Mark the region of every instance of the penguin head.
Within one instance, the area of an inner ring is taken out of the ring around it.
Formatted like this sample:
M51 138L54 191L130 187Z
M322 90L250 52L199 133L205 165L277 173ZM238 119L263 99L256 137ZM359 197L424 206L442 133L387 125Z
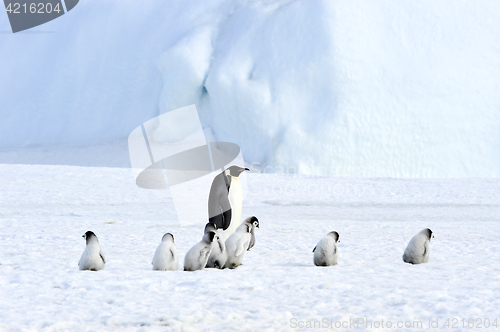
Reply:
M260 226L259 221L255 216L251 216L253 217L250 217L246 219L245 218L245 223L247 223L253 225L253 227L261 228L258 226Z
M422 233L424 233L427 237L429 240L429 241L433 238L434 238L433 232L428 228L427 228L423 230L422 229Z
M213 231L208 231L203 237L203 241L208 244L211 244L216 236L217 237L219 236Z
M94 240L98 241L97 237L92 231L88 231L83 235L81 236L86 240L86 244L88 244L92 239L96 239Z
M174 236L170 233L165 233L167 234L164 234L162 238L162 242L169 240L171 240L173 244L174 242L175 244L174 240Z
M229 175L233 177L239 177L240 174L245 171L249 171L249 169L247 168L243 168L238 166L232 165L234 166L230 166L226 171L228 174Z
M204 230L204 234L206 234L206 233L211 231L216 232L216 225L213 223L209 223L211 222L207 223Z
M331 231L333 232L328 233L328 235L333 237L335 241L336 242L340 242L339 238L339 234L335 231Z

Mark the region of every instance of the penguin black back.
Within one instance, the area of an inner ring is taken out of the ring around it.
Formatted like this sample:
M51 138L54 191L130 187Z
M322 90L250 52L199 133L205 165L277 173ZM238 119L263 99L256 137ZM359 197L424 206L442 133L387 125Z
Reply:
M228 228L230 223L232 214L229 200L228 196L230 185L230 176L226 176L225 172L222 172L215 177L212 183L209 195L208 206L209 222L217 226L215 228L221 228L224 230Z
M209 222L215 224L216 229L222 228L223 230L227 230L231 222L232 214L231 204L229 200L229 191L231 187L232 177L236 178L240 176L241 173L249 169L233 165L217 175L214 179L211 186L209 194L208 204Z

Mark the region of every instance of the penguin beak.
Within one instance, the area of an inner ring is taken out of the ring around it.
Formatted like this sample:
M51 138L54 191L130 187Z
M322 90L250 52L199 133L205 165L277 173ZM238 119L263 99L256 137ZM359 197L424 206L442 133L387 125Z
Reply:
M245 171L249 171L249 169L247 168L241 168L240 172L241 170L241 172Z

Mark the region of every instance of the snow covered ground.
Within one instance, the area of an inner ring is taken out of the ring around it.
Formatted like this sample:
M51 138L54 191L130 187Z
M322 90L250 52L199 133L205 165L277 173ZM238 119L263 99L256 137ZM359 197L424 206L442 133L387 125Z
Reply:
M256 215L262 227L257 230L257 245L245 256L244 265L234 270L182 271L183 256L189 248L201 238L203 227L179 227L169 191L144 190L136 186L130 169L122 168L0 164L0 331L206 331L304 330L313 321L329 320L333 322L361 318L374 322L391 321L393 327L378 330L405 330L395 327L398 322L421 321L425 330L430 318L443 328L447 319L457 318L456 330L464 330L461 319L480 319L500 322L500 243L500 179L394 179L330 178L248 173L248 194L244 203L243 216ZM98 272L81 272L76 265L85 246L82 236L87 229L95 232L108 258L106 269ZM429 263L415 266L403 263L401 257L407 243L413 235L427 226L435 232ZM175 272L154 272L149 264L164 232L174 233L178 250L180 270ZM312 248L331 229L341 234L339 266L324 268L315 267L312 262ZM360 324L357 329L366 330L366 325Z

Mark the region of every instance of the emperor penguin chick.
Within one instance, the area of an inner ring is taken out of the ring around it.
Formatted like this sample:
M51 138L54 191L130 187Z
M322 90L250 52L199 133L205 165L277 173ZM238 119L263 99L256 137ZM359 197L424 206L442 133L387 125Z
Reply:
M434 238L433 232L430 229L426 228L414 236L410 241L407 246L403 255L403 261L407 263L414 264L426 263L429 261L430 253L430 242L432 238Z
M335 231L331 231L333 232L328 233L325 237L321 239L313 250L314 254L314 264L317 266L328 266L337 265L338 255L337 243L339 242L339 234Z
M216 231L217 236L212 243L212 250L208 259L206 266L208 268L220 268L220 269L224 268L225 264L227 260L227 252L225 244L223 231L220 229Z
M246 223L242 223L236 230L226 241L226 247L228 258L226 262L225 267L233 269L242 264L243 259L246 251L247 251L251 237L251 226Z
M261 228L259 227L260 225L258 219L254 216L247 218L243 223L249 224L251 227L251 233L250 231L251 236L249 244L247 251L249 251L255 244L255 228Z
M201 241L191 248L186 254L184 262L184 271L191 271L200 270L204 268L210 255L212 246L212 242L218 237L214 231L209 231L205 233Z
M207 223L204 230L204 234L205 234L210 231L216 232L217 230L216 225L210 222L208 223Z
M164 271L170 270L173 271L178 270L178 261L174 237L171 233L167 233L162 237L162 241L156 250L152 262L153 270Z
M80 270L87 270L96 271L101 270L104 268L106 261L105 256L99 244L97 236L91 231L87 231L82 237L86 239L86 247L82 255L78 264Z

